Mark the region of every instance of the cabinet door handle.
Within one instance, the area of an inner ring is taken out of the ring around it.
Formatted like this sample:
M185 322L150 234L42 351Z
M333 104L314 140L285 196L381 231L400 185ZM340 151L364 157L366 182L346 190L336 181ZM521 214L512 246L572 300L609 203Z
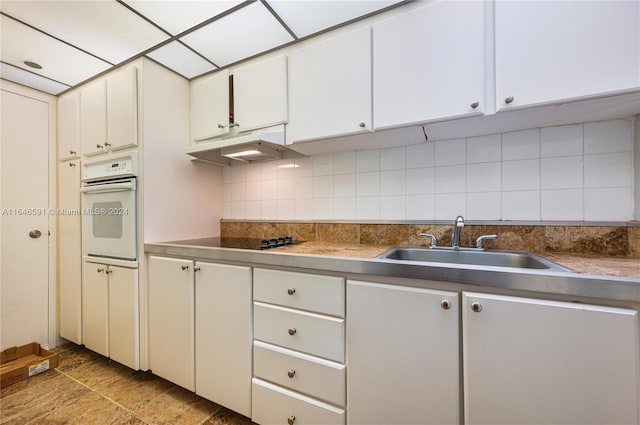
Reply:
M76 154L76 151L72 150L69 150L69 154L74 155Z
M287 372L288 377L290 378L294 378L294 377L296 373L296 371L292 369Z
M100 144L96 144L96 146L98 149L102 149L104 146Z
M288 331L289 335L293 336L297 332L296 328L289 328Z
M508 104L512 103L514 101L514 97L513 96L509 96L504 99L504 101L507 105Z
M294 425L295 419L296 419L294 415L292 415L288 418L287 423L288 421L288 425Z
M104 145L105 147L109 147L112 145L108 142L105 142Z
M96 269L98 273L101 273L105 271L106 270L102 268L98 268Z
M69 163L69 167L75 167L76 165L76 163Z
M476 102L471 103L470 106L472 109L476 109L479 105L479 102L476 101Z
M108 275L112 273L113 273L113 271L109 269L105 270L105 273Z
M287 291L288 294L291 295L295 294L296 290L295 288L289 288Z
M189 266L187 265L182 265L181 268L183 270L188 270L189 268Z
M481 312L482 310L482 305L478 302L473 302L471 305L471 307L472 311L477 312Z
M200 266L195 266L193 270L195 271L193 272L197 272L201 270Z
M365 122L361 122L357 125L359 125L359 127L364 128L366 126Z
M443 309L445 310L449 310L451 307L451 302L449 300L445 299L443 300L442 300L440 304Z
M222 129L226 127L225 125L218 123L217 126L217 128Z

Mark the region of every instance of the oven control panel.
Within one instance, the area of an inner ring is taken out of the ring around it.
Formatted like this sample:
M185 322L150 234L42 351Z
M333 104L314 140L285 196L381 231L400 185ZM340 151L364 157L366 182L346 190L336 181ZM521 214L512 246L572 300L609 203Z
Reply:
M89 159L82 162L82 173L81 180L86 181L106 179L121 177L137 176L138 163L137 152L130 152L119 155L113 155L106 157L102 157L95 159Z

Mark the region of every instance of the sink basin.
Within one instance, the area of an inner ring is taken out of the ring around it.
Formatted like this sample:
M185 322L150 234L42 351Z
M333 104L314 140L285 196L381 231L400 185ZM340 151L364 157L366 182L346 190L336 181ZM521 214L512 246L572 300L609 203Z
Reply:
M411 262L431 262L453 264L485 266L531 269L572 272L574 271L533 254L525 251L487 251L461 248L460 250L448 249L444 247L440 248L406 247L394 247L378 256L377 258L381 259Z

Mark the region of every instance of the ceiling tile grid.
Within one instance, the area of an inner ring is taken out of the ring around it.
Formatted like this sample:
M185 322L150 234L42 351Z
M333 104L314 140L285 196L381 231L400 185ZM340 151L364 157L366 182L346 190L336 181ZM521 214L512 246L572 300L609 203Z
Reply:
M1 0L0 5L0 78L56 95L107 71L114 67L144 55L185 77L191 79L352 21L407 2L387 0L144 0ZM42 67L33 69L25 63L31 61Z

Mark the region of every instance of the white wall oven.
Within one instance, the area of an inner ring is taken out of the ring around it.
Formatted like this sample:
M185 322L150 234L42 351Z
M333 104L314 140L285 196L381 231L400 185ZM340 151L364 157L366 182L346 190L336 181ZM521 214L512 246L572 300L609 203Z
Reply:
M114 155L104 158L86 160L82 162L81 189L82 225L82 251L85 258L96 260L104 263L132 267L137 267L137 221L136 198L137 152L131 152L119 155Z

